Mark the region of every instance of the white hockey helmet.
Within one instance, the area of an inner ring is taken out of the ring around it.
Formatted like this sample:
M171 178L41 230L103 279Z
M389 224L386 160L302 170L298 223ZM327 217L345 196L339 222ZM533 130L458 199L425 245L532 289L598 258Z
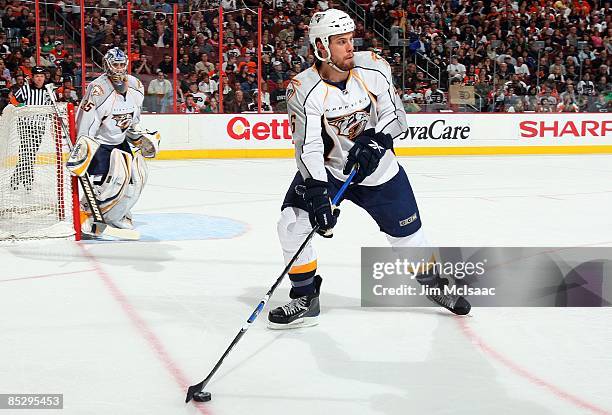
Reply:
M336 9L329 9L322 12L318 12L313 15L310 21L309 28L309 39L314 48L314 55L320 60L326 62L336 69L340 70L331 61L331 54L329 48L329 40L331 36L353 32L355 29L355 24L352 18L346 12ZM327 54L326 60L320 56L316 44L317 38L321 41Z

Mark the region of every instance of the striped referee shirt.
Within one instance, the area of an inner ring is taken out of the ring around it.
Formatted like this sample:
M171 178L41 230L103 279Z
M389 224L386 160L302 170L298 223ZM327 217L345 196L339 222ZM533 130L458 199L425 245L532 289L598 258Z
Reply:
M38 88L26 82L22 87L15 91L14 96L18 102L22 103L26 105L52 105L52 102L49 97L47 91L44 87Z

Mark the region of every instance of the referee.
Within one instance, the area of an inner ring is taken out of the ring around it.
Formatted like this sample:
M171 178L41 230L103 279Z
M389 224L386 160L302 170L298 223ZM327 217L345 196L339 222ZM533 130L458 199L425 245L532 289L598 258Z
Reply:
M17 124L20 140L18 160L15 170L10 181L13 190L18 190L22 183L27 191L31 191L34 180L34 167L37 153L41 144L46 127L45 119L45 115L32 115L26 119L18 118ZM10 101L15 105L52 105L52 102L44 86L46 78L46 69L39 66L32 67L32 78L31 83L27 82L13 93Z

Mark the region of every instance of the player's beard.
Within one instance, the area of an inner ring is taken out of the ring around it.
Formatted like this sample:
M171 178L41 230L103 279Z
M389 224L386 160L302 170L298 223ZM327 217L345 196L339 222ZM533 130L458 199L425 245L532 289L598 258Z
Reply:
M355 64L354 63L354 57L349 58L351 59L344 59L343 61L339 62L332 58L332 63L341 70L344 71L348 71L354 68Z

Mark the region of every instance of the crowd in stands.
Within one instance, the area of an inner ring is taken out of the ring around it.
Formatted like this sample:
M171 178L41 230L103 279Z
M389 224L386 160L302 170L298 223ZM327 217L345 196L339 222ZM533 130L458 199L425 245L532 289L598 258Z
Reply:
M393 81L408 112L444 109L517 112L528 111L550 112L607 111L611 110L612 16L609 2L581 0L528 0L517 2L506 0L469 1L463 0L359 0L365 11L366 21L356 20L356 50L372 50L386 58L392 67ZM309 46L307 26L313 12L342 6L333 0L275 0L274 5L246 0L222 0L223 16L222 65L219 58L219 2L203 0L133 0L131 58L131 72L143 81L147 96L146 111L173 112L175 93L178 111L188 113L218 113L221 100L224 112L257 111L260 98L262 111L286 112L285 91L290 78L315 63ZM0 72L2 89L9 89L23 82L35 60L33 3L16 0L0 0ZM86 0L85 18L86 54L95 57L86 79L91 80L105 51L113 47L127 48L126 0ZM49 81L63 88L61 99L77 101L80 94L80 63L43 24L41 64L49 68ZM66 20L66 31L80 27L80 10L75 0L56 0L50 20ZM178 7L177 89L174 93L173 35L173 3ZM474 99L470 105L456 106L449 91L454 87L472 91ZM256 81L259 67L257 52L258 32L257 9L261 5L264 9L261 25L261 82Z
M376 20L389 29L389 55L394 57L396 82L403 87L403 96L412 110L417 110L420 105L432 103L431 96L436 100L446 99L449 94L441 95L439 88L447 90L453 85L472 86L476 95L476 104L481 110L514 112L529 111L550 112L609 111L611 98L612 34L612 14L609 1L565 0L526 0L522 1L496 0L488 1L436 0L425 2L410 0L403 2L374 0L365 4L371 24ZM432 86L426 75L414 65L402 65L402 56L410 56L422 69L427 61L440 67L439 85Z

